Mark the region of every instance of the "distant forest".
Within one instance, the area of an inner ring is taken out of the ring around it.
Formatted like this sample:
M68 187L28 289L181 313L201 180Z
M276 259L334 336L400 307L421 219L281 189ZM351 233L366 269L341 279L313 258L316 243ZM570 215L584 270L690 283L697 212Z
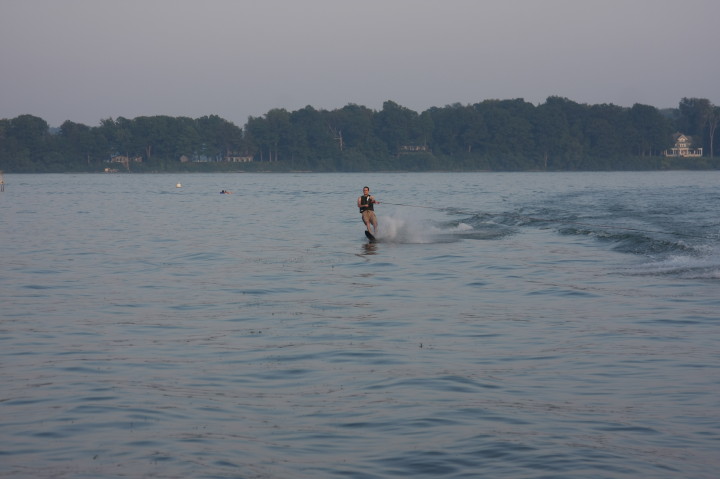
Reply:
M274 108L261 117L250 117L242 128L215 115L198 118L159 116L106 119L94 128L67 120L55 130L42 118L30 115L0 120L0 169L7 173L82 172L120 171L129 172L314 171L318 172L405 171L559 171L693 169L720 169L720 161L714 155L720 119L720 108L702 98L683 98L677 108L663 109L637 103L630 108L609 104L583 105L562 97L549 97L544 103L536 106L521 99L483 101L472 105L453 104L417 112L387 100L379 112L353 103L336 110L319 110L310 106L294 111ZM694 148L703 148L705 154L698 158L665 157L663 152L673 146L676 132L691 137Z

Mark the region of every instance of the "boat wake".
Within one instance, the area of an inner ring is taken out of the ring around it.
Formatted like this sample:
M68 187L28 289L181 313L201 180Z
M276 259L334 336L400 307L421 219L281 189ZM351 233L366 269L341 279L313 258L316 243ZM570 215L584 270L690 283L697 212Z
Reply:
M621 270L621 274L636 275L665 275L691 279L720 279L720 247L715 236L708 236L707 231L689 231L671 223L657 224L647 224L637 219L627 218L573 218L547 211L526 216L526 212L508 212L497 214L480 213L456 219L443 221L433 220L405 211L385 216L379 216L378 240L387 243L408 244L449 243L468 239L483 240L497 240L517 233L521 230L529 228L552 229L565 236L584 236L609 246L614 251L643 258L640 262Z
M638 266L633 267L631 271L627 271L628 274L643 275L666 275L678 277L685 279L711 279L715 280L720 279L720 247L707 246L703 248L696 248L691 251L682 253L678 252L658 257L652 258L645 263Z

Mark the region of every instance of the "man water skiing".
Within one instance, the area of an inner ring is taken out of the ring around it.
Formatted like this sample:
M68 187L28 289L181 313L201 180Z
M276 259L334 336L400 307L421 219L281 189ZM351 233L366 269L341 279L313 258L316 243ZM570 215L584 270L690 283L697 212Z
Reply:
M379 204L371 194L370 196L370 189L366 185L363 189L363 195L358 198L357 203L364 223L367 229L366 235L369 239L374 240L378 225L376 216L374 212L374 204ZM371 229L371 224L372 226L372 232Z

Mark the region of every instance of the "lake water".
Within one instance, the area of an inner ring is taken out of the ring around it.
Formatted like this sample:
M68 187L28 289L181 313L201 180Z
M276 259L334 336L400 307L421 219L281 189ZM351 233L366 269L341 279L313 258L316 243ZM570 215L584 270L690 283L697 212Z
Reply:
M533 173L97 175L5 175L5 192L0 194L0 477L26 478L386 478L390 477L593 478L717 478L720 461L720 171L631 173ZM368 245L355 201L367 184L379 200L380 242Z

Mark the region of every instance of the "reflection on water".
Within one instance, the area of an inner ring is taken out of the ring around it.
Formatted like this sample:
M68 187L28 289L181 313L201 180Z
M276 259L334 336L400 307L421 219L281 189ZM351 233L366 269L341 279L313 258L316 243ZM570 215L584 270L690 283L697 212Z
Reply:
M362 255L375 255L377 252L377 243L373 243L370 242L362 244L362 248L363 250Z

